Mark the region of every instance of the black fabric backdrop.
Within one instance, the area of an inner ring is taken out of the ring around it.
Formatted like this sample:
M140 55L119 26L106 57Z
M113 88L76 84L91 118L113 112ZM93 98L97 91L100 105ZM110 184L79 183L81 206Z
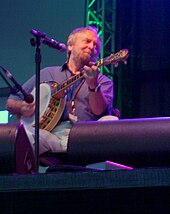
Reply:
M149 117L170 116L170 66L169 64L170 54L170 1L168 0L118 0L117 3L117 15L116 38L116 48L118 49L127 48L130 53L127 66L120 65L119 71L117 73L118 85L117 83L115 91L118 91L119 102L115 103L117 107L120 107L122 118Z

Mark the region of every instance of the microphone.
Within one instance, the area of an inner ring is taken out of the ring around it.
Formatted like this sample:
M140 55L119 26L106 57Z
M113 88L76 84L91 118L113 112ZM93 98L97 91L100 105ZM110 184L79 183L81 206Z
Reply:
M65 52L67 49L66 45L55 40L46 36L46 33L36 30L32 29L34 30L31 30L31 32L33 35L41 38L41 42L47 45L52 48L59 50L61 52Z
M32 103L34 100L34 98L32 94L27 94L20 84L16 81L10 72L0 65L0 66L5 73L11 80L14 84L17 90L21 92L22 93L24 97L24 101L28 103Z

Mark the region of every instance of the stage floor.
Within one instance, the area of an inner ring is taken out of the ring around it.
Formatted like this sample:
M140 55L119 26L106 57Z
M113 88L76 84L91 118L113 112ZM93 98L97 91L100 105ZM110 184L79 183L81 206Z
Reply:
M96 213L128 213L132 214L135 213L140 214L147 213L170 213L170 196L170 168L141 168L143 169L125 170L99 171L74 171L62 172L60 171L52 173L42 173L30 175L0 175L0 213L10 214L11 213L23 214L40 213L80 213Z
M141 187L167 186L170 186L170 168L138 168L140 169L128 170L112 170L104 171L106 170L98 171L75 171L61 172L61 169L57 171L57 169L52 173L43 173L27 175L0 175L0 192L11 191L33 191L50 190L69 189L102 188L118 188Z

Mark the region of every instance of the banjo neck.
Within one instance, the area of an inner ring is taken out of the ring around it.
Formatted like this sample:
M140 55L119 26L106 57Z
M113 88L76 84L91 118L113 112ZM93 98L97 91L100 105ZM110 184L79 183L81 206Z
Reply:
M78 73L80 74L77 74L73 76L67 80L62 83L57 85L58 86L54 89L53 93L55 94L64 90L65 90L71 86L79 80L83 78L83 73Z
M122 61L126 64L126 60L128 57L128 51L127 49L123 49L118 52L102 59L101 59L95 63L95 67L96 66L98 67L107 65L112 64L116 67L117 67L119 62ZM62 83L57 85L57 86L54 90L53 94L55 94L62 91L67 89L67 88L71 86L79 80L83 78L84 78L83 73L83 69L80 69L80 73L73 76L67 80Z

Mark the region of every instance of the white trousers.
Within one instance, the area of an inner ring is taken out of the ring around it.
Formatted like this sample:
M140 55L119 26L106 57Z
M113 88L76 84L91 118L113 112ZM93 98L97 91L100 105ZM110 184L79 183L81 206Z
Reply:
M41 129L39 131L39 155L48 151L53 152L65 152L67 149L67 145L69 133L72 126L71 122L69 121L64 121L57 125L51 132ZM35 128L30 126L24 125L27 135L33 148L33 151L35 148Z
M47 152L47 151L52 152L66 152L67 150L67 146L69 134L72 127L72 123L69 121L64 121L60 123L50 132L42 129L39 130L39 154L41 154ZM33 151L35 148L35 128L27 125L24 125L27 135L33 148ZM100 117L99 121L116 120L118 120L118 118L114 116L105 116L101 118Z

